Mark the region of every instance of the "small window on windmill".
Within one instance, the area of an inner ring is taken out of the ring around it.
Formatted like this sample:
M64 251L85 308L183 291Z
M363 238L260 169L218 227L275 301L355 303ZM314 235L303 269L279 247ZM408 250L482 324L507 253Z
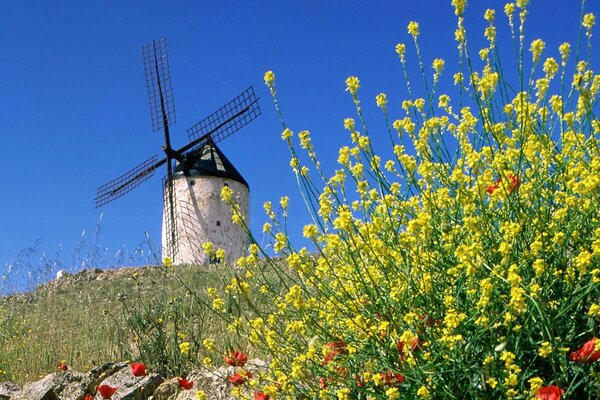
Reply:
M196 185L195 184L195 179L194 181L193 179L189 181L189 185L192 186Z
M225 187L229 187L229 184L226 182L224 182L223 185Z
M216 222L216 226L221 226L221 223L218 219Z

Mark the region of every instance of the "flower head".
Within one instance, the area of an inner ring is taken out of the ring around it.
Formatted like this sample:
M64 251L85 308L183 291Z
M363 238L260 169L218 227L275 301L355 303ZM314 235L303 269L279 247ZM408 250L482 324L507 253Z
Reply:
M595 23L595 15L592 13L587 13L583 18L582 26L589 30L591 30L591 29Z
M560 387L553 385L549 385L551 386L546 386L542 387L537 391L535 399L550 400L560 400L563 392L564 394L564 389L558 388Z
M248 371L244 371L236 373L228 377L228 379L234 386L239 386L243 384L247 381L248 378L252 378L254 376Z
M376 97L376 105L380 108L385 111L386 109L387 101L387 97L385 93L379 93Z
M360 86L360 82L358 78L354 76L351 76L346 79L346 91L348 91L353 95L355 95L357 91Z
M179 344L179 347L181 354L188 355L190 352L190 343L188 342L183 342Z
M264 80L265 84L269 86L273 84L275 79L275 75L273 71L269 70L270 71L265 72L264 76Z
M57 366L58 369L64 371L68 370L69 368L67 364L66 360L61 360Z
M133 376L139 377L148 375L147 374L147 368L144 363L139 362L135 362L130 365L131 371Z
M229 354L230 355L225 355L223 358L226 363L232 366L234 366L243 367L246 363L248 359L247 355L246 355L242 352L238 351L234 351Z
M419 25L418 23L414 21L410 21L407 27L407 29L408 33L412 35L415 38L419 36Z
M581 348L575 351L570 354L569 359L572 361L584 363L592 363L600 360L600 350L596 346L598 339L595 337L585 343Z
M190 380L188 380L184 378L178 377L177 379L179 387L185 390L189 390L193 388L194 382Z
M402 43L400 43L396 45L395 50L399 57L400 57L401 61L404 61L405 57L406 47L406 45Z
M532 56L534 62L538 62L540 58L540 56L545 47L545 43L540 39L535 39L537 40L532 41L530 49Z
M263 392L255 392L254 395L254 400L269 400L269 395Z
M117 388L104 384L105 385L101 385L98 387L98 391L102 397L102 399L111 399L117 390Z

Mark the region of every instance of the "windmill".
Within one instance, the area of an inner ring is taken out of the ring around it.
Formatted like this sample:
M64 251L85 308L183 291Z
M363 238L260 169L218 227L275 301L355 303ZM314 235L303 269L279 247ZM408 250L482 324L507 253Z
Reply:
M163 180L163 204L162 249L163 257L170 257L174 264L202 263L209 261L201 249L201 243L208 241L225 250L229 259L242 255L247 236L240 226L231 223L231 210L219 199L222 186L230 186L238 201L242 215L248 218L249 185L216 145L220 141L231 135L249 123L261 114L257 98L251 86L219 109L187 130L189 143L176 150L172 147L169 127L176 122L172 87L165 38L146 43L142 48L153 131L163 130L164 135L163 156L155 155L113 180L98 188L95 200L96 209L126 194L154 175L158 168L166 164L166 174Z

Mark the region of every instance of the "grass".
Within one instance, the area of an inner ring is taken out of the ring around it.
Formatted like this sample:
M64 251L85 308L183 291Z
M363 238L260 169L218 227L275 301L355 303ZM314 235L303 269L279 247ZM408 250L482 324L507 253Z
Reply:
M64 359L74 370L86 371L92 367L108 361L142 360L153 370L168 375L179 374L199 363L204 353L193 351L195 359L187 357L179 351L179 344L186 340L197 350L201 350L201 341L205 334L222 338L224 346L238 345L234 334L224 334L227 325L222 319L216 318L210 308L204 289L209 286L221 286L226 282L228 273L222 266L184 266L171 269L163 267L125 268L104 271L88 269L41 286L33 291L0 298L0 381L26 382L55 371L59 362Z

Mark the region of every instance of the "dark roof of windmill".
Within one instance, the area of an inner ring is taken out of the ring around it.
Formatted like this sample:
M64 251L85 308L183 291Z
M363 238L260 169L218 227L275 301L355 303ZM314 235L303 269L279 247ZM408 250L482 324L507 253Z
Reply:
M213 142L208 142L200 148L185 154L186 163L188 167L186 172L182 163L178 163L174 170L175 176L183 175L190 176L211 176L234 180L239 182L249 188L249 186L247 182L223 153Z

